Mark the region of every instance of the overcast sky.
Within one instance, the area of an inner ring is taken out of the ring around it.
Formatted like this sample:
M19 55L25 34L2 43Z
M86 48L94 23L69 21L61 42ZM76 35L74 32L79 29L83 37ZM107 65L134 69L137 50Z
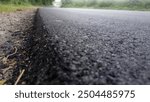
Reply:
M60 2L62 0L55 0L56 2Z

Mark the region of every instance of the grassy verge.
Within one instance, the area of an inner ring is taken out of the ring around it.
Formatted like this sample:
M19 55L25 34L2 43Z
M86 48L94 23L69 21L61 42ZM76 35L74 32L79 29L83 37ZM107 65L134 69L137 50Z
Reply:
M0 13L5 12L12 12L22 10L34 8L34 6L30 5L21 5L7 4L0 4Z

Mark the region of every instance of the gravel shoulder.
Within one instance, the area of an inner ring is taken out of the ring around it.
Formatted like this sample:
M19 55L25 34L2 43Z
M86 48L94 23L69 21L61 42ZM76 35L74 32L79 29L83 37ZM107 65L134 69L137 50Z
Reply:
M6 82L6 84L12 84L14 83L7 81L14 78L15 77L17 77L17 75L13 74L16 69L18 70L18 72L22 70L22 68L19 68L20 62L24 63L22 59L23 59L23 56L21 55L26 55L21 53L25 53L27 52L23 51L23 45L27 35L29 34L32 27L33 27L33 22L36 9L35 11L35 9L22 11L18 11L11 13L0 13L0 80L1 82ZM4 83L0 83L2 84Z

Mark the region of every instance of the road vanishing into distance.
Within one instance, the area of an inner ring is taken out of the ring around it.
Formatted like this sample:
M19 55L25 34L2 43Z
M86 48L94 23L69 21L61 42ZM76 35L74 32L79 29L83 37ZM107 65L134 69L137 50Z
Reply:
M31 51L31 67L29 75L30 80L28 80L28 84L70 84L76 84L74 85L83 84L87 85L90 84L100 84L104 85L111 84L121 84L125 85L130 84L150 84L150 12L142 11L128 11L114 10L80 9L58 8L42 8L38 10L36 20L36 26L37 30L31 39L32 44Z

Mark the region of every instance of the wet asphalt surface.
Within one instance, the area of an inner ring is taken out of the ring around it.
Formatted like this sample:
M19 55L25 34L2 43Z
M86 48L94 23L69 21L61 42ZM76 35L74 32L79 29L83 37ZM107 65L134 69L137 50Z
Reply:
M121 84L125 85L130 84L150 84L150 12L136 11L103 10L81 9L71 9L49 8L40 8L37 14L36 21L36 32L30 39L30 43L33 43L29 46L30 52L31 66L27 80L27 84L105 84Z

